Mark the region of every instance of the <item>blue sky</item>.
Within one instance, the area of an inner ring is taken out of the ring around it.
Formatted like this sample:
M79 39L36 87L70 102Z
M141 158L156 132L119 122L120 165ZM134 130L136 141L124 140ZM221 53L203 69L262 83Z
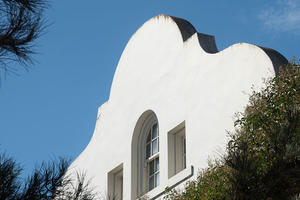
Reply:
M243 1L192 0L184 1L159 0L143 1L139 0L125 1L101 1L97 0L81 1L64 1L50 1L51 7L46 13L46 17L51 25L46 32L37 42L36 51L40 53L34 56L35 62L28 73L20 68L18 72L19 76L7 75L0 89L0 151L5 152L21 163L25 170L24 175L30 173L33 168L44 160L48 160L60 156L66 156L74 158L82 152L92 136L95 124L98 106L107 101L115 69L122 52L131 35L146 21L157 14L166 14L184 18L191 22L199 32L214 35L219 51L238 42L252 43L275 49L289 59L293 56L299 59L300 47L300 0L285 0L265 1L261 0Z

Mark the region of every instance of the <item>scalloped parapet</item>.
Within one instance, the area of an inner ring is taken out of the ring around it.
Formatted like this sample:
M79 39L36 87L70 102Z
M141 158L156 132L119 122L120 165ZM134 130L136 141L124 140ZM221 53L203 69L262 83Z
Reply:
M138 195L137 188L139 170L136 156L140 150L136 148L141 126L146 118L142 113L154 113L157 118L159 129L160 182L159 186L147 193L148 197L158 197L166 187L175 185L180 187L186 180L195 178L197 173L190 174L190 169L198 170L207 166L207 158L213 156L220 151L224 151L226 140L226 131L233 131L233 117L236 112L242 111L248 101L248 95L252 88L259 88L263 86L263 78L274 77L279 67L288 62L281 54L274 50L245 43L238 43L218 52L214 36L198 33L194 27L187 21L179 18L165 15L159 15L149 20L132 36L122 54L116 70L111 88L109 100L99 108L95 130L92 139L86 148L71 166L70 170L86 170L88 176L93 178L93 183L97 190L104 195L107 191L108 178L116 170L123 169L123 199L136 199ZM168 176L168 132L184 122L186 131L186 169L170 178Z

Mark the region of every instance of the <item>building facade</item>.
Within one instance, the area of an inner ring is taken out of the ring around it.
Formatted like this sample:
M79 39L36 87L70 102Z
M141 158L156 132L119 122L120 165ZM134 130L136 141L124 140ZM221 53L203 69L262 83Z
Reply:
M122 54L115 73L108 102L99 107L98 116L93 136L87 147L73 163L69 170L85 170L97 191L112 198L130 200L145 196L150 199L158 199L163 197L165 188L181 187L186 181L196 178L199 170L207 167L207 160L221 153L225 150L227 131L232 131L235 113L243 110L248 101L251 88L259 89L263 84L263 78L271 77L275 75L279 67L287 62L285 58L277 52L273 50L246 43L236 44L218 52L213 36L198 33L190 23L182 19L164 15L159 15L146 22L131 38Z

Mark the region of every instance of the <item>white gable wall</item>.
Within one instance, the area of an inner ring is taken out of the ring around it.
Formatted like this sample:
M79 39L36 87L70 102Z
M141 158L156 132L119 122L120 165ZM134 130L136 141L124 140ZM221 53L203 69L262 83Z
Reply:
M198 170L207 167L207 158L225 149L226 139L226 130L233 130L233 117L236 112L242 111L248 100L252 85L258 88L262 86L263 78L274 76L275 72L271 59L261 47L244 43L234 45L220 52L213 54L206 53L200 45L197 32L184 42L179 27L170 16L159 16L149 20L132 36L123 53L117 67L112 85L109 100L99 108L99 112L94 134L89 144L81 155L75 160L70 169L75 170L86 170L88 176L93 178L93 183L98 191L104 195L107 190L107 174L116 167L123 163L123 199L135 199L134 188L130 188L136 180L132 180L131 170L137 167L132 165L132 158L135 154L131 149L133 133L139 118L146 110L152 110L158 118L160 138L160 185L148 193L148 197L153 197L163 191L166 187L174 184L191 173L191 165L195 168L194 178ZM167 133L185 120L186 135L187 169L168 180L168 148Z

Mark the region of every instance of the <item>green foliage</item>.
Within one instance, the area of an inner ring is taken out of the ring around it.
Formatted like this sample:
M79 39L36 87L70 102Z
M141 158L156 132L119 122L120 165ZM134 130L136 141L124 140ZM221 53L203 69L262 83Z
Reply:
M228 176L229 170L226 166L216 160L213 164L212 162L207 169L200 172L197 178L197 180L188 182L183 192L176 190L169 191L168 192L164 199L184 200L197 199L205 200L216 199L230 199L231 195L229 191L231 190L230 186L228 183Z
M267 81L265 89L259 92L253 92L249 100L249 104L243 113L240 113L235 123L236 131L230 134L230 140L227 145L227 149L226 153L220 161L216 161L201 173L196 181L189 182L186 186L184 192L174 191L169 192L166 198L173 199L199 199L203 200L216 199L234 199L238 200L255 199L295 199L300 193L300 77L299 64L293 60L285 66L281 68L277 76Z
M250 103L247 107L245 111L235 123L239 128L236 133L231 136L231 140L228 144L227 150L228 154L225 160L226 165L232 168L231 180L235 194L237 199L247 199L248 196L258 199L264 199L268 198L277 199L288 199L292 196L300 193L300 168L299 164L300 148L300 79L299 66L294 62L288 64L285 68L280 69L279 75L268 81L265 89L260 92L254 92L250 99Z

